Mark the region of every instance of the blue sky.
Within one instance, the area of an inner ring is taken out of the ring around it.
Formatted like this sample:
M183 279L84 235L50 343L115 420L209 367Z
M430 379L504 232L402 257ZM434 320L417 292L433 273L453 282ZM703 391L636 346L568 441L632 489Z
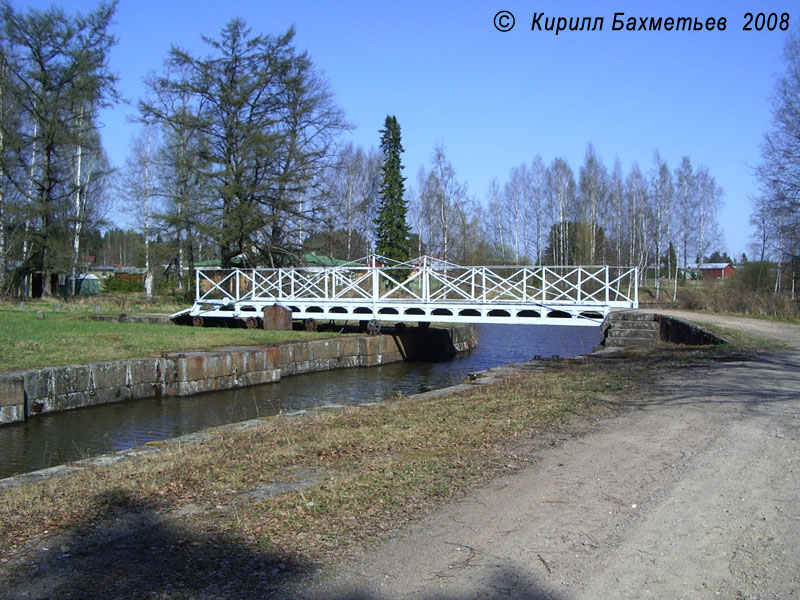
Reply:
M510 169L540 154L547 163L564 156L577 174L590 141L609 169L619 157L626 172L634 161L646 172L657 148L673 169L686 154L695 165L705 165L725 190L725 203L719 219L724 235L722 247L737 256L748 248L750 199L759 192L751 170L759 162L761 140L770 123L769 101L776 75L783 71L782 52L786 33L780 31L742 32L747 11L788 12L794 29L800 21L796 2L628 2L624 1L524 2L514 0L397 2L362 1L120 0L113 31L119 40L111 55L111 67L120 77L119 89L132 104L104 112L103 140L112 162L123 165L135 126L129 122L146 73L159 70L172 44L200 53L205 51L199 36L216 37L227 20L241 16L256 33L281 33L294 24L298 48L306 50L328 80L338 102L353 125L352 141L365 147L376 146L385 115L395 114L402 128L405 173L412 184L420 165L427 165L435 145L440 142L471 194L482 201L493 176L503 182ZM614 12L640 17L727 17L727 31L655 32L611 31ZM546 17L604 17L603 31L550 32L529 30L535 12L544 12ZM503 34L495 29L492 18L501 9L515 14L516 28ZM68 12L92 10L96 2L65 0L59 4ZM49 6L52 2L11 0L16 8Z

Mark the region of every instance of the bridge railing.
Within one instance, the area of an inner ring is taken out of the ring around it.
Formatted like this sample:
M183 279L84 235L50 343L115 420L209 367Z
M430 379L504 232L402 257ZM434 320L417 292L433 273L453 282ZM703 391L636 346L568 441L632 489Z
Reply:
M379 303L401 302L479 304L527 303L548 305L569 304L631 308L638 305L637 269L630 267L594 266L460 266L426 257L414 262L388 265L373 257L368 264L351 264L340 266L249 269L196 269L196 303L283 302L287 303L312 300L321 302L352 301Z

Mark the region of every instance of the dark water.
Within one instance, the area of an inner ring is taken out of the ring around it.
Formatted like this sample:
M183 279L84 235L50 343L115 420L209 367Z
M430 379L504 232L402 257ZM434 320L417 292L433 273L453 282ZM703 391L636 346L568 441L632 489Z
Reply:
M412 362L391 364L377 367L345 369L287 377L276 383L250 388L179 398L167 398L131 401L35 417L24 423L0 427L0 478L78 459L124 449L218 425L328 404L361 403L379 401L398 394L408 395L461 383L468 373L500 365L527 360L536 356L573 356L591 351L600 338L600 327L481 325L478 329L478 348L450 360L434 363Z

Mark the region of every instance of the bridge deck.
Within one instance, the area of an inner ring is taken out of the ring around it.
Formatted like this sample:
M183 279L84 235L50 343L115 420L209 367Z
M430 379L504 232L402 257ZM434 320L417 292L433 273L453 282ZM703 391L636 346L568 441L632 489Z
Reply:
M557 324L562 325L598 325L611 308L634 308L638 307L637 269L627 267L591 266L550 267L546 266L460 266L426 257L407 263L393 263L373 255L367 261L332 267L309 267L266 269L196 269L196 301L188 312L192 316L250 319L259 318L264 307L279 304L292 310L292 319L367 320L417 322Z

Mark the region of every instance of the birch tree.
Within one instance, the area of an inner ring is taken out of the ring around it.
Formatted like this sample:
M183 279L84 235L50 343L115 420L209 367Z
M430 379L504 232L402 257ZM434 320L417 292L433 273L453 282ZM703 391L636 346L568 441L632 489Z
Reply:
M458 180L454 167L447 158L443 145L436 145L431 160L431 170L426 172L424 170L418 180L420 185L419 200L423 212L435 226L429 228L428 249L442 260L449 261L452 248L455 244L453 239L454 229L467 200L466 185Z
M156 127L150 125L143 128L138 135L133 138L130 153L127 159L123 191L127 198L131 212L137 222L139 232L143 237L145 270L144 287L147 301L151 303L153 296L153 268L151 252L151 242L156 230L154 215L158 213L157 201L159 196L157 173L158 140Z
M573 173L567 162L562 158L557 158L553 162L548 172L548 193L550 210L556 231L556 240L552 247L552 258L555 265L566 265L568 260L569 238L569 232L568 221L570 217L570 209L574 203L575 193L575 183Z
M597 256L597 234L606 210L607 198L607 173L605 168L596 153L591 142L587 147L584 164L580 170L579 181L582 204L583 220L589 225L589 262L595 264Z
M658 151L656 151L653 160L653 167L651 173L652 201L654 205L656 220L656 227L654 243L655 247L655 298L657 302L660 296L661 280L661 255L663 250L671 242L670 235L670 211L673 193L673 188L670 170ZM669 264L667 274L669 277Z

